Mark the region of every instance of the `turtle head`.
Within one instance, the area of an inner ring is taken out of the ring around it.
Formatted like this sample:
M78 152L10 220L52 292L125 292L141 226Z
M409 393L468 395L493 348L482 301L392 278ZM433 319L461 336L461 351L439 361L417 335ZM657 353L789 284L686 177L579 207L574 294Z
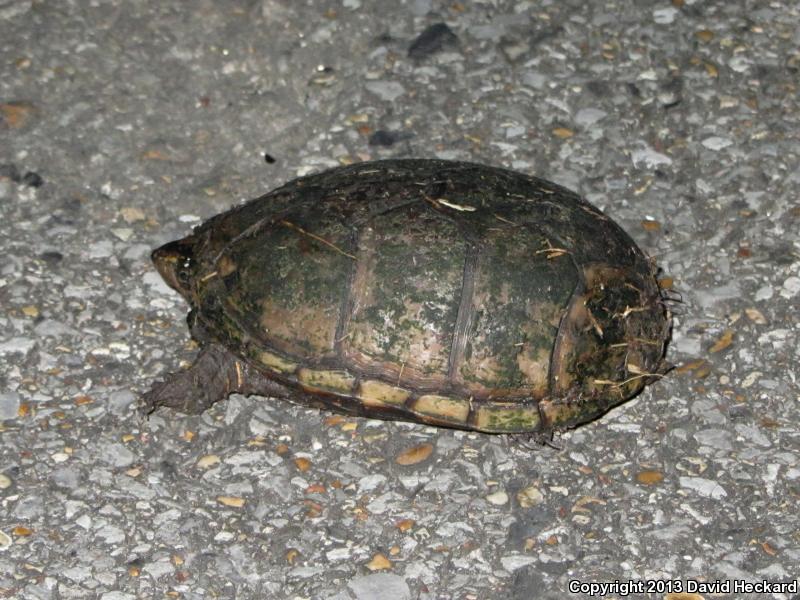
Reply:
M195 266L194 254L196 238L192 234L182 239L170 242L154 250L151 255L152 262L166 283L191 302L193 296L192 281L194 276Z

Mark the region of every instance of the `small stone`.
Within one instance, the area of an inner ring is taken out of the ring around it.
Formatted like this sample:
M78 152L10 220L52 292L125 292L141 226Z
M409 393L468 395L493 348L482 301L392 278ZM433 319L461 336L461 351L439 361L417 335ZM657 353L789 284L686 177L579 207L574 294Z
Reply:
M131 466L135 459L134 453L124 445L120 443L108 443L100 450L100 459L104 462L118 468L122 468Z
M501 50L509 61L513 63L525 56L530 52L530 46L526 41L508 40L501 44Z
M391 598L393 600L410 600L411 594L408 586L403 578L398 575L383 573L377 573L352 579L348 584L349 589L351 590L358 600L382 600Z
M396 523L395 527L401 532L405 532L411 529L415 525L415 521L412 519L404 519Z
M133 223L138 221L142 221L146 219L144 212L140 209L136 207L124 207L120 209L120 214L124 220L128 223Z
M733 339L734 333L732 330L726 330L720 338L713 344L709 350L710 353L716 353L721 351L729 347L733 343Z
M669 166L673 162L671 158L648 147L635 150L631 153L631 159L635 166L642 164L649 168L656 168L660 166Z
M111 592L107 592L101 595L99 600L136 600L136 595L119 591L113 591Z
M756 291L754 299L758 301L768 300L772 298L774 292L773 288L769 285L764 285Z
M51 458L55 464L59 464L65 462L69 459L69 454L62 452L52 453Z
M732 140L723 137L717 136L712 136L702 141L702 145L707 148L716 151L723 149L733 144Z
M671 24L679 13L678 9L671 6L669 7L656 9L653 11L653 15L654 21L658 24Z
M129 407L137 401L137 396L129 390L119 390L109 394L109 411L116 416L124 416L128 411Z
M552 133L557 137L562 139L566 139L570 138L574 136L574 131L567 128L560 127L553 129Z
M520 490L517 494L517 500L521 507L526 508L530 508L539 505L544 501L544 497L541 491L536 486L530 486Z
M197 463L197 466L204 469L209 468L220 463L220 456L213 454L208 454L200 458Z
M80 483L80 473L76 469L65 466L54 470L50 476L51 480L56 486L69 489L76 489Z
M379 473L374 473L361 478L358 483L359 493L363 494L372 492L386 482L386 476Z
M384 130L376 130L370 137L368 141L368 145L373 146L380 146L387 147L391 146L405 137L401 133Z
M134 230L131 228L124 227L126 228L114 228L110 230L119 240L126 242L130 240L134 234Z
M745 313L750 320L755 323L761 325L767 325L767 320L765 316L764 316L762 312L755 308L745 308Z
M702 496L714 499L719 499L727 496L726 490L715 481L709 479L698 477L684 477L679 478L680 485L685 488L695 491Z
M714 37L714 33L707 29L696 31L695 35L700 42L706 43L710 42Z
M644 485L653 485L661 482L664 477L663 473L657 470L645 470L638 473L636 477L638 482Z
M576 124L586 127L592 125L606 117L608 113L602 110L594 108L586 108L578 111L575 115L574 119Z
M0 343L0 356L19 353L20 354L27 355L36 343L34 339L17 336L19 337L14 337L4 342Z
M509 572L512 573L523 567L537 562L537 557L532 555L526 555L517 554L513 555L509 555L501 557L500 562L504 569Z
M10 477L9 477L5 474L0 473L0 489L6 489L10 487L12 485L12 481Z
M16 392L4 392L0 394L0 420L11 419L17 418L21 402L21 396Z
M440 51L448 46L455 46L459 39L445 23L436 23L426 28L411 44L408 51L408 56L413 59L420 60Z
M661 229L661 222L649 219L641 221L642 227L647 231L657 231Z
M762 372L758 371L752 371L743 379L740 385L742 388L746 389L750 387L756 383L763 374Z
M38 317L40 313L38 308L34 305L27 305L22 308L22 313L27 316L33 318Z
M738 73L744 73L750 68L751 62L749 58L745 56L740 54L732 57L728 62L728 66L734 71Z
M240 508L244 506L246 502L244 498L237 497L231 496L217 496L217 502L225 506L237 508Z
M398 82L392 81L385 81L380 80L367 82L365 86L367 90L385 101L392 102L404 94L406 91L403 85Z
M13 541L4 531L0 531L0 551L6 550L8 547L12 545Z
M797 295L800 291L800 277L794 276L789 276L784 282L780 294L783 297L788 299L793 297Z
M385 570L391 569L392 564L383 554L377 553L372 559L366 566L370 571L374 571Z
M309 459L303 457L299 457L294 459L295 465L299 471L303 472L307 472L310 468L312 463Z
M505 505L509 500L508 494L503 490L499 490L486 496L486 500L490 503L498 506Z
M11 129L20 129L28 125L34 115L37 111L36 107L32 104L28 102L21 101L19 102L0 103L0 123Z
M400 465L406 466L420 463L427 459L431 454L433 450L433 445L429 443L425 443L405 450L398 455L395 462Z
M21 178L20 183L26 185L30 187L37 188L41 187L44 183L43 179L38 173L32 172L26 172L24 176Z

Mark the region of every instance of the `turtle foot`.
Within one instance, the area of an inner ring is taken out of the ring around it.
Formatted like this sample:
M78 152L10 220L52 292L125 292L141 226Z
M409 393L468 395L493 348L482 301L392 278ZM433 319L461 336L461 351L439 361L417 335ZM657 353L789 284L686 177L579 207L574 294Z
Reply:
M160 407L167 407L188 414L200 414L218 399L209 399L205 390L198 389L193 385L190 377L186 377L189 371L171 374L165 381L156 382L146 394L142 394L140 408L141 412L146 415L151 414Z
M225 398L234 390L230 384L229 375L232 359L227 351L216 345L210 345L202 350L190 368L170 375L163 381L155 383L150 390L142 396L140 411L145 414L150 414L160 407L167 407L188 414L200 414L216 402Z

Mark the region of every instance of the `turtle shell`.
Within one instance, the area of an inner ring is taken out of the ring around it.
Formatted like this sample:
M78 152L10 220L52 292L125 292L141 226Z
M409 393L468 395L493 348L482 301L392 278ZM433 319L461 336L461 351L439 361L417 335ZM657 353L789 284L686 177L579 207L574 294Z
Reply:
M205 333L264 374L302 396L340 411L488 432L528 432L570 427L594 418L638 392L660 369L670 324L650 262L620 226L576 194L553 183L508 170L461 162L409 159L360 163L297 179L272 192L211 218L180 243L189 258L179 269L175 285L190 301L195 319Z

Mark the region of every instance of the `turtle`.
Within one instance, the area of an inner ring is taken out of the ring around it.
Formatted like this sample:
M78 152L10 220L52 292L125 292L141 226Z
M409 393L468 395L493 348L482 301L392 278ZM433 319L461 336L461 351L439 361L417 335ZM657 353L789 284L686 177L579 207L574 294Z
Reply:
M142 397L145 412L165 406L186 413L200 413L232 393L279 398L352 415L499 434L550 434L591 421L633 396L663 374L672 320L653 263L617 223L577 194L554 183L500 167L435 159L390 159L351 164L298 178L264 195L206 220L187 236L153 250L152 261L166 283L187 299L189 330L201 349L192 366L157 383Z

